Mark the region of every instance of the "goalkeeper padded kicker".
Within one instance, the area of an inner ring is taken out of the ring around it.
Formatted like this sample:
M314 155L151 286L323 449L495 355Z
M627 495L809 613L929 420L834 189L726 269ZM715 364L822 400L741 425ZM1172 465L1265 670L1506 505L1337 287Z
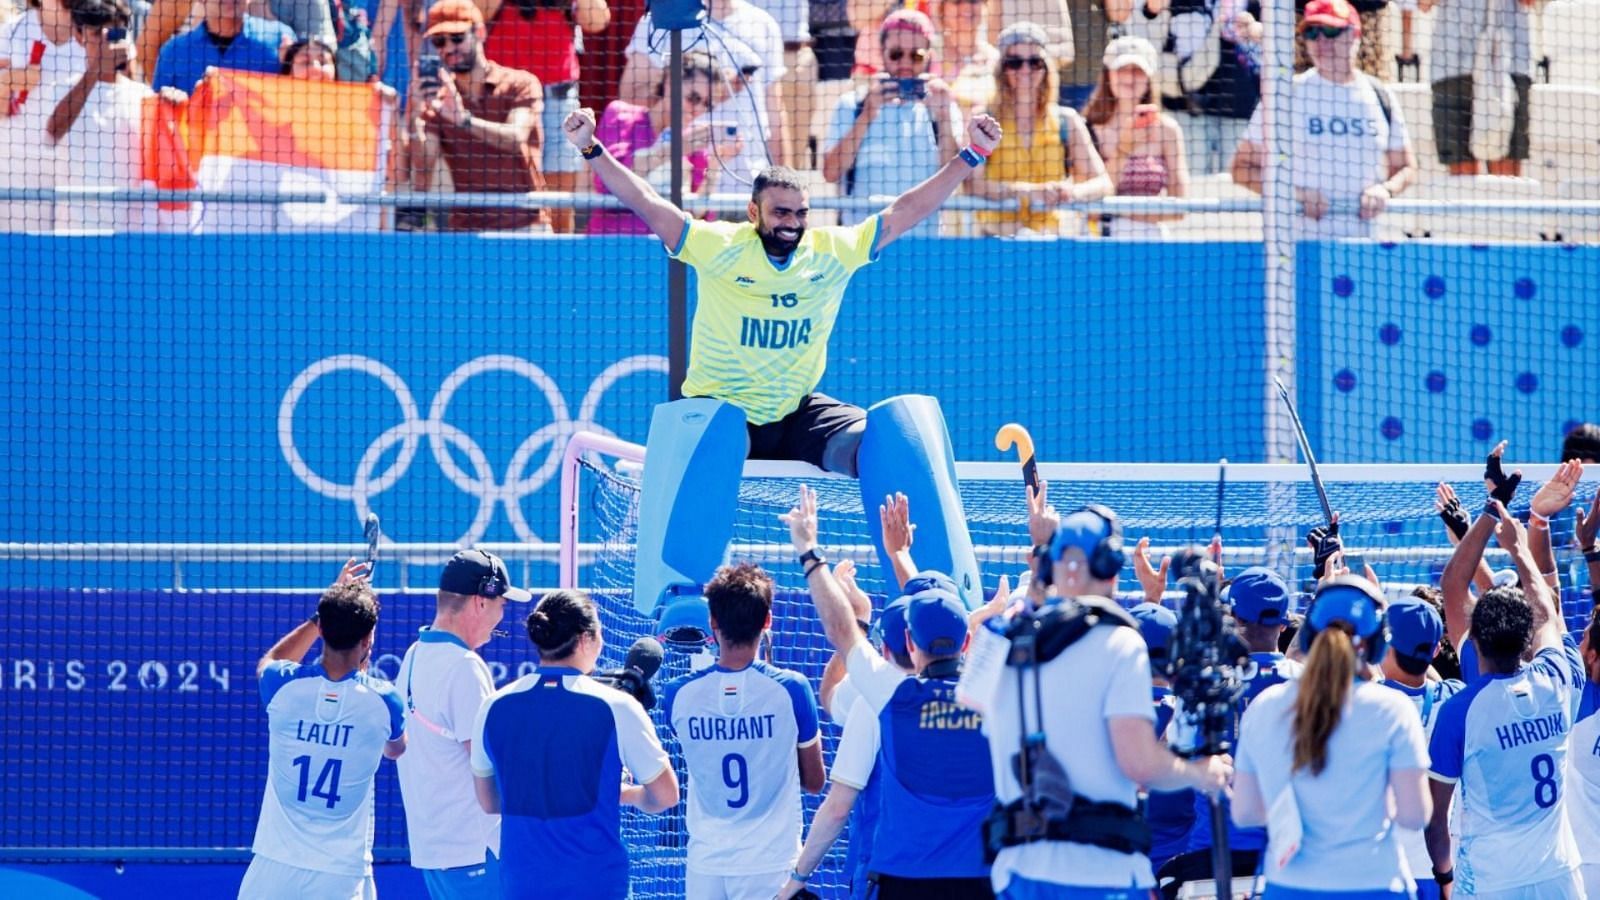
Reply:
M749 445L745 414L737 407L719 400L699 398L676 401L654 407L642 476L633 596L635 609L646 614L655 610L665 592L675 585L699 585L709 580L721 562L732 533L738 490Z
M924 395L903 395L883 400L868 410L865 430L858 453L857 463L865 517L884 568L886 583L896 585L891 564L884 548L881 524L875 512L886 496L900 491L908 497L911 522L917 527L913 554L920 569L932 569L949 574L959 588L963 602L972 609L981 595L978 567L957 484L954 460L946 424L936 397Z

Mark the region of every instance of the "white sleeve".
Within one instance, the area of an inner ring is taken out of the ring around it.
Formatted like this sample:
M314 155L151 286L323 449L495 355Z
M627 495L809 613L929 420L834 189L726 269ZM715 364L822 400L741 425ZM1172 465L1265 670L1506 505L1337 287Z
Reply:
M1263 114L1265 103L1258 102L1248 122L1240 142L1265 145Z
M860 693L847 673L838 683L834 690L828 710L829 715L836 723L844 723L850 714L856 701L862 698Z
M1387 150L1392 151L1404 150L1410 141L1407 126L1403 117L1403 112L1395 98L1394 94L1379 83L1373 82L1374 91L1379 92L1386 101L1389 112L1389 138Z
M1143 641L1132 628L1114 628L1106 644L1111 655L1106 668L1109 675L1108 686L1100 713L1107 719L1123 717L1135 717L1155 720L1155 715L1148 652Z
M780 27L772 16L764 15L763 30L760 40L761 44L756 50L762 55L762 65L765 70L766 82L769 86L777 83L787 71L784 61L784 44Z
M629 696L620 695L616 699L608 698L615 722L621 759L632 775L634 783L644 785L655 780L668 766L669 758L659 741L652 723L638 702Z
M483 739L485 725L488 713L494 700L492 696L484 700L474 718L474 723L470 733L471 741L470 766L475 776L487 778L492 777L496 774Z
M875 712L881 710L888 702L900 685L908 676L885 659L864 640L858 640L846 657L847 671L861 697Z
M638 20L633 34L625 48L625 55L640 54L650 56L654 62L655 56L650 52L649 41L649 36L652 29L652 19L648 11Z
M872 774L880 744L878 716L864 700L857 700L851 709L835 754L833 766L829 774L830 781L860 790L864 789Z
M476 717L486 699L494 693L492 678L486 664L476 654L461 657L452 668L440 712L440 724L451 731L457 743L475 739Z

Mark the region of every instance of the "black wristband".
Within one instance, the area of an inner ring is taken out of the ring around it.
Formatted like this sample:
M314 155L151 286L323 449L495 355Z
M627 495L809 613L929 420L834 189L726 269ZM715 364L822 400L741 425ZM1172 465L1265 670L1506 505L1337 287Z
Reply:
M1453 883L1454 879L1453 868L1451 871L1441 872L1437 870L1433 870L1433 877L1435 882L1438 886L1443 887Z
M581 151L581 156L587 160L594 160L603 154L606 148L598 142L596 142Z
M1600 548L1591 548L1583 552L1584 559L1588 562L1600 562Z
M1483 514L1491 518L1497 522L1501 522L1501 516L1495 512L1493 497L1485 502L1483 510Z

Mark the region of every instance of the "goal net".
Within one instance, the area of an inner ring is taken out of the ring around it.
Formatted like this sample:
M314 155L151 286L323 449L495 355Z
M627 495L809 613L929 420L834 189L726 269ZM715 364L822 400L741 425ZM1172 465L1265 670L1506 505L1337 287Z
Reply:
M818 492L820 539L831 559L855 559L860 582L879 608L891 589L876 559L866 521L878 512L863 509L856 482L802 464L751 462L745 467L729 561L758 561L776 580L773 661L818 683L830 652L779 515L792 507L802 482ZM1441 480L1452 484L1468 511L1481 508L1485 498L1480 466L1332 466L1323 470L1329 506L1339 514L1346 551L1372 565L1391 595L1436 582L1452 549L1434 507L1435 487ZM1051 504L1064 513L1089 502L1107 504L1120 516L1129 553L1140 538L1149 537L1155 560L1184 546L1208 544L1218 526L1218 465L1040 464ZM1305 531L1324 520L1316 491L1304 465L1228 465L1220 497L1225 570L1234 574L1250 565L1269 564L1287 578L1299 609L1313 584ZM574 457L578 472L570 510L578 526L564 541L583 540L584 564L577 582L597 595L611 647L622 648L637 636L652 633L651 616L634 611L630 598L642 447L635 459L618 462L592 454ZM1018 465L997 463L958 463L961 495L979 559L986 597L1003 573L1015 583L1029 556L1025 491ZM625 821L625 838L633 855L634 896L680 894L685 836L681 807L662 817L635 816ZM1566 590L1562 608L1572 628L1585 622L1589 610L1581 557L1567 549L1572 529L1570 511L1553 524ZM842 895L846 832L811 882L825 896ZM1517 504L1521 509L1555 466L1523 466L1526 480ZM1131 565L1123 568L1117 595L1127 605L1143 598ZM841 725L823 718L825 756L830 768ZM688 672L688 656L669 652L660 679ZM684 779L675 741L657 709L657 726ZM1491 545L1486 557L1496 569L1511 565L1504 553ZM1585 481L1574 504L1592 498L1596 484ZM808 822L820 798L807 797Z

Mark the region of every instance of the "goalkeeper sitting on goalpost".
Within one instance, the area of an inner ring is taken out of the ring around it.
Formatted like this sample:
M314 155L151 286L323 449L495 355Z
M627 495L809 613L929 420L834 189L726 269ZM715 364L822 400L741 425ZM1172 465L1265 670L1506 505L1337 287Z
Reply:
M703 583L719 564L730 534L743 458L805 461L823 469L859 478L867 509L892 490L904 490L933 521L918 523L925 533L947 531L954 560L926 560L975 594L976 570L958 498L943 417L931 397L892 398L868 411L815 392L825 369L827 346L850 276L928 216L986 159L1001 141L1001 128L991 116L975 116L967 128L970 145L927 180L894 199L886 209L855 226L807 228L808 194L799 172L771 166L756 176L745 222L696 220L670 203L596 142L593 110L581 109L568 116L562 128L612 194L643 219L673 257L697 269L698 289L689 367L683 391L689 399L658 407L652 420L640 505L635 604L648 611L672 585Z

